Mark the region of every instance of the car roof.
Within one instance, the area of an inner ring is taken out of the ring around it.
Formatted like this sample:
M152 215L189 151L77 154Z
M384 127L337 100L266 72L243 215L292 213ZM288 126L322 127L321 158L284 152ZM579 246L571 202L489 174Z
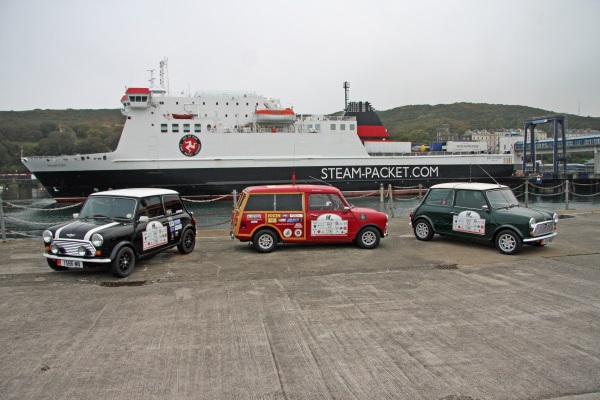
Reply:
M472 182L450 182L448 183L437 184L430 187L432 189L455 189L476 190L478 191L482 190L499 189L505 189L509 187L505 185L484 183Z
M169 189L153 188L130 188L126 189L109 190L101 192L97 192L90 195L91 196L111 196L134 197L144 197L156 195L178 195L178 192Z
M339 189L332 186L323 185L303 184L284 184L282 185L274 185L252 186L245 188L244 191L248 193L276 193L299 192L307 192L330 193L339 193Z

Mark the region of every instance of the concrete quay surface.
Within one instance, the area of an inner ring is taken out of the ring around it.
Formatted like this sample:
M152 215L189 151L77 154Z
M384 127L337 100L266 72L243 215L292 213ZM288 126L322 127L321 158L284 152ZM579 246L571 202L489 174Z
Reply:
M258 254L249 245L231 240L225 231L200 232L194 253L182 256L174 249L138 263L132 276L119 280L104 270L53 272L41 256L42 240L11 240L0 244L0 399L497 399L558 399L583 400L600 399L600 210L572 210L559 223L559 236L547 247L524 246L522 254L506 257L491 246L435 236L431 242L417 242L405 216L390 220L390 235L374 250L363 250L351 245L283 245L271 254Z

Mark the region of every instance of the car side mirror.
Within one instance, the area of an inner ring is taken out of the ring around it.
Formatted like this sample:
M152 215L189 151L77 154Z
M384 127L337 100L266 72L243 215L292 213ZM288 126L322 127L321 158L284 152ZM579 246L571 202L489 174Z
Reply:
M486 212L489 212L489 206L487 205L482 205L482 210Z
M347 206L344 206L343 211L345 213L347 213L351 208Z
M80 214L78 213L74 213L72 214L73 218L73 219L77 219L78 218Z
M149 221L149 217L144 215L142 215L141 217L140 215L138 222L143 223L143 222L147 222Z

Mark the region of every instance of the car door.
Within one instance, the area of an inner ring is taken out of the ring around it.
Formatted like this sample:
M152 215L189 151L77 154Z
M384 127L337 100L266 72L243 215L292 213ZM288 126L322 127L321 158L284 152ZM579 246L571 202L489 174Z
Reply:
M451 233L457 236L479 239L489 238L493 232L493 222L489 212L488 214L489 206L482 191L472 190L457 190L455 194L455 199L451 214L452 218Z
M143 255L155 252L165 248L169 246L169 225L160 196L149 196L141 199L137 217L137 224L134 242L134 246L139 255ZM142 215L148 218L148 222L138 221Z
M454 201L454 191L451 189L431 189L430 193L428 194L422 207L425 209L424 213L431 221L435 232L442 234L447 234L452 232L452 215L451 213Z
M168 241L169 245L175 245L179 243L184 228L192 224L184 206L179 196L177 195L165 195L163 198L163 202L168 228Z
M307 197L307 236L308 240L317 242L322 241L349 241L356 236L358 226L358 222L352 213L344 210L344 204L338 194L334 193L309 193Z

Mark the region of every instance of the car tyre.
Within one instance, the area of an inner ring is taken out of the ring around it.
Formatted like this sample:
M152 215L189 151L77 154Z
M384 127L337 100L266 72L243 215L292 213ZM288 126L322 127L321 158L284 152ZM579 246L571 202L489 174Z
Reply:
M184 230L180 243L177 247L178 251L182 254L187 254L191 253L194 249L195 245L195 241L196 235L193 229L189 228Z
M63 271L68 269L67 267L59 266L57 264L56 260L51 259L47 258L47 262L49 267L54 270L57 271Z
M359 233L356 240L357 245L361 248L366 249L373 249L377 247L380 241L380 236L379 232L376 228L372 227L364 227Z
M111 263L111 271L114 276L121 277L125 277L129 276L132 272L135 266L135 255L133 250L129 246L124 246L119 250L114 258Z
M413 228L415 237L419 240L424 241L428 241L432 239L434 235L434 232L431 225L428 221L424 219L419 219L421 220L416 221Z
M255 234L253 238L253 245L254 249L262 253L266 253L271 252L276 249L277 243L277 236L271 230L267 229L262 229Z
M499 251L503 254L511 255L516 254L520 252L522 248L522 243L521 239L514 231L510 230L502 230L496 237L496 246Z

